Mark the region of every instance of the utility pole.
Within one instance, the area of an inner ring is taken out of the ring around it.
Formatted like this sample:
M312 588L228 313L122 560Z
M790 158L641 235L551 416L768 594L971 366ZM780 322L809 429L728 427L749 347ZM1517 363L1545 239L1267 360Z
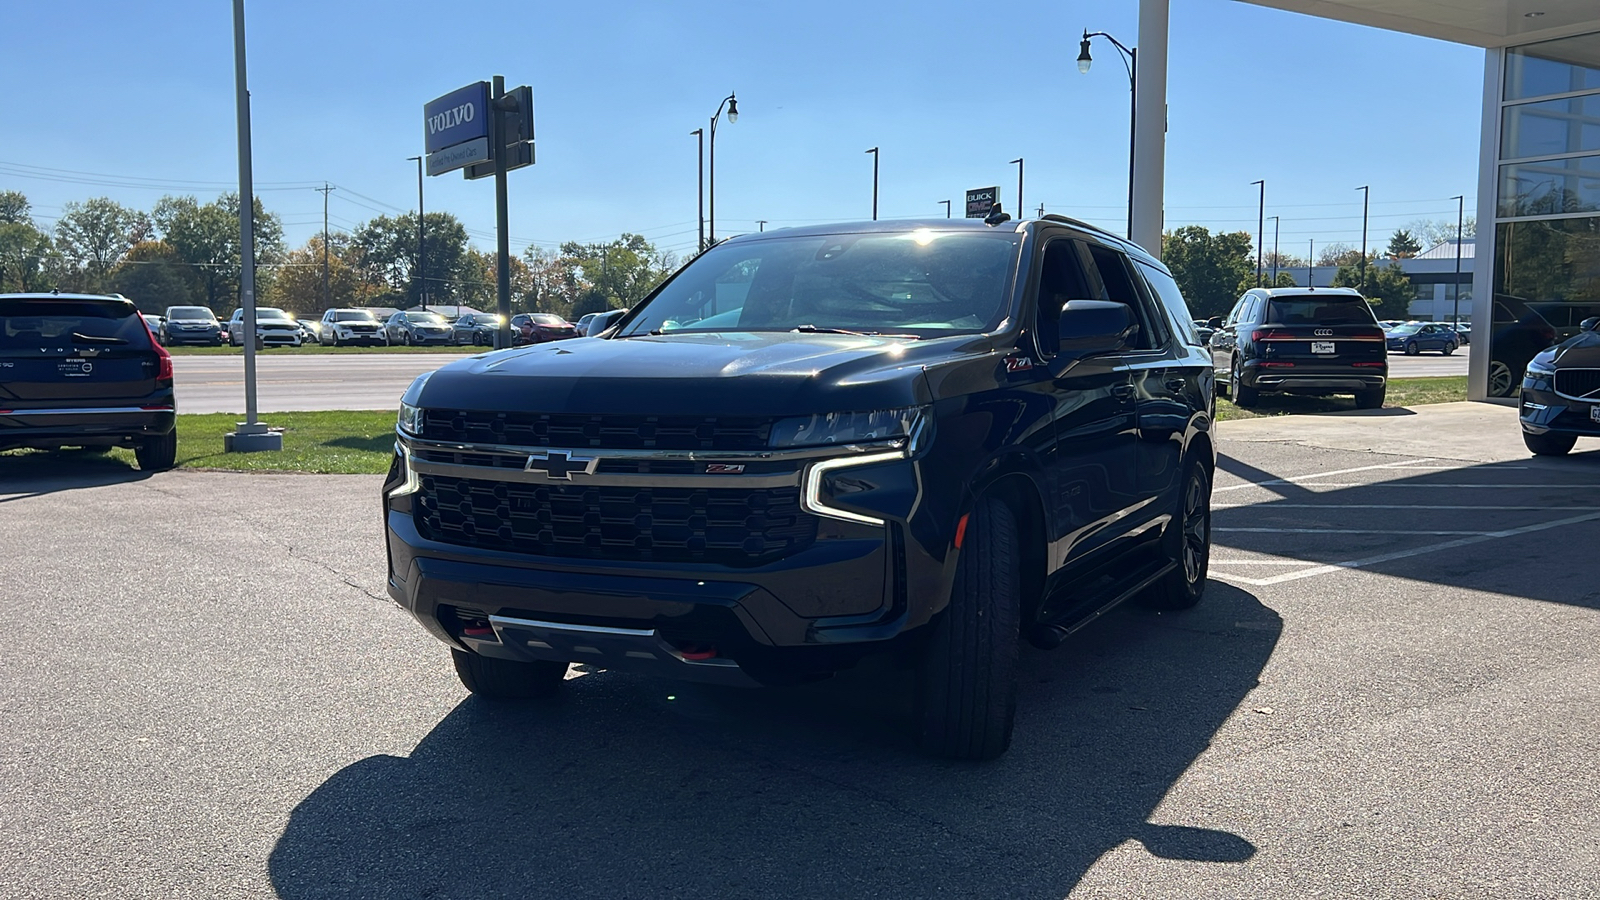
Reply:
M319 189L312 189L324 194L324 245L322 283L323 306L324 310L331 308L331 300L329 282L329 235L328 198L333 188L326 181L324 187Z
M1278 273L1280 260L1279 251L1279 237L1280 217L1275 215L1273 218L1275 224L1274 239L1274 254L1272 286L1277 287Z
M516 99L506 97L504 77L496 74L492 81L492 145L495 149L494 167L497 231L497 312L500 317L496 340L496 349L505 349L511 346L510 324L511 313L510 290L507 179L507 165L505 115L507 109L515 109ZM532 110L526 110L523 115L531 116Z
M1362 186L1356 190L1362 190L1364 194L1363 207L1363 231L1359 274L1361 289L1361 293L1365 296L1367 287L1365 278L1368 234L1368 213L1370 194L1369 186Z
M1311 239L1308 251L1308 287L1314 287L1314 267L1315 263L1314 256L1314 239Z
M1037 213L1037 217L1042 218L1045 213L1045 206L1041 203L1038 208Z
M1260 192L1258 210L1258 229L1257 233L1258 243L1257 274L1257 288L1261 287L1263 278L1264 216L1264 180L1259 180L1251 184L1260 186Z

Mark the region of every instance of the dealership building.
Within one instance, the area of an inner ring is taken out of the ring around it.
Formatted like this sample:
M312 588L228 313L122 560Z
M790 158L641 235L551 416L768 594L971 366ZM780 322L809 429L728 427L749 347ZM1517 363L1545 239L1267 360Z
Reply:
M1600 0L1240 0L1256 5L1481 47L1485 49L1476 240L1472 260L1469 396L1476 399L1514 394L1527 360L1550 343L1575 333L1584 317L1600 315ZM1135 129L1134 239L1148 248L1161 245L1168 0L1140 0L1138 118ZM1462 287L1462 305L1468 305L1468 289Z

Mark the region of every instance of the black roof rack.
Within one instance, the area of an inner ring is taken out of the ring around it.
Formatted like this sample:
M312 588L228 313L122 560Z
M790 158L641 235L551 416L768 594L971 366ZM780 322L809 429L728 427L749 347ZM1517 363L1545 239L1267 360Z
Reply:
M1102 227L1091 224L1081 220L1053 213L1049 213L1041 217L1042 219L1067 224L1071 226L1113 238L1119 241L1126 241L1125 237L1113 233Z

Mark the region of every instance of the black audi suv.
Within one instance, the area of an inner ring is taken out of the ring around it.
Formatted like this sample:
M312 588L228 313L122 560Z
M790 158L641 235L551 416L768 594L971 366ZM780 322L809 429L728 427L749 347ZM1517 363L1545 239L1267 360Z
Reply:
M1379 409L1385 400L1388 370L1385 334L1364 297L1351 288L1259 288L1246 291L1226 318L1212 319L1215 330L1210 342L1220 390L1224 386L1239 407L1253 407L1263 392L1314 395L1353 394L1358 409Z

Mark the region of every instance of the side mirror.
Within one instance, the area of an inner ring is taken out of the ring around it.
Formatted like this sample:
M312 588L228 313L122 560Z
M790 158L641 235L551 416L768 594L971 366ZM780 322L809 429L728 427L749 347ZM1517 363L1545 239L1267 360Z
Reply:
M1206 326L1214 330L1220 330L1223 326L1223 319L1219 316L1213 316L1206 320Z
M1081 358L1112 352L1125 348L1139 327L1129 306L1123 303L1093 300L1072 300L1063 306L1058 327L1060 354Z
M1595 332L1600 329L1600 316L1585 318L1580 324L1580 331L1589 332Z

